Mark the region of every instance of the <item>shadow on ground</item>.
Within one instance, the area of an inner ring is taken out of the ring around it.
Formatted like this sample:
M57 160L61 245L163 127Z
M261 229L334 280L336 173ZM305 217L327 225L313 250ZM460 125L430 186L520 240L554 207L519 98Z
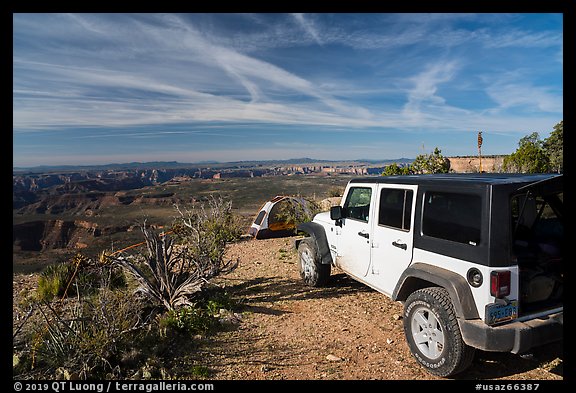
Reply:
M263 306L262 303L267 304L288 300L293 301L312 299L323 299L339 297L361 292L369 292L374 290L350 278L343 273L332 275L327 286L320 288L315 288L307 286L300 280L290 279L283 277L261 277L245 280L237 284L227 285L227 289L235 298L239 299L240 305L239 311L248 311L267 314L280 315L287 312L270 307Z
M558 376L563 377L563 341L552 343L534 349L530 352L521 356L516 354L492 352L476 351L476 355L473 363L469 369L459 375L454 379L488 379L503 378L517 374L527 372L538 368L542 368Z

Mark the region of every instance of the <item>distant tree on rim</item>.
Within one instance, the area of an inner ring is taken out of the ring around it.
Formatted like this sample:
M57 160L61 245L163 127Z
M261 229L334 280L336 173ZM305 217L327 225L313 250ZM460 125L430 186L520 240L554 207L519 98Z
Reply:
M513 153L505 157L503 163L503 169L505 172L520 173L545 173L550 171L551 166L549 157L544 148L544 142L540 138L538 132L534 132L520 139L518 149Z
M548 156L550 161L551 170L558 173L563 173L563 120L554 126L552 131L549 137L544 140L543 148Z

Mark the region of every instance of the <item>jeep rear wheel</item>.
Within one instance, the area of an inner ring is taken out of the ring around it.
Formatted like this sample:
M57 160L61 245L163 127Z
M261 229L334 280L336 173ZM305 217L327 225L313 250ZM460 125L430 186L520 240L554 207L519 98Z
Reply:
M454 308L448 293L444 288L436 287L431 287L417 290L406 299L404 310L404 329L409 347L416 360L432 374L439 376L446 377L454 375L465 370L472 362L475 350L464 343L458 325Z
M300 242L298 247L300 270L300 274L305 283L310 286L317 287L322 286L326 284L330 275L331 269L331 264L322 264L315 242L311 239L305 239Z

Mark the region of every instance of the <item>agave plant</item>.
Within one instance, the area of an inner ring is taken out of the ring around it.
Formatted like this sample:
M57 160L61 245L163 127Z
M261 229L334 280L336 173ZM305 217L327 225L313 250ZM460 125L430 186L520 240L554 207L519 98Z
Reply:
M203 253L195 252L199 248L188 245L175 247L173 240L168 234L164 233L159 234L148 229L144 224L141 228L145 238L147 252L144 256L144 263L140 266L125 257L115 257L115 262L119 264L135 278L139 285L137 291L143 294L155 303L159 304L168 310L173 310L179 307L192 304L191 296L201 290L205 283L214 276L231 271L237 265L237 261L233 262L222 263L222 258L207 258Z

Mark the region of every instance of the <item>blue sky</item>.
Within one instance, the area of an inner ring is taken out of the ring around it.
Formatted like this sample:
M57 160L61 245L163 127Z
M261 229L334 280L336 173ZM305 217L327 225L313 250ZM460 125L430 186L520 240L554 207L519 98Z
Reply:
M563 14L126 14L25 14L13 14L13 166L115 163L158 160L187 162L280 159L307 157L330 160L411 158L439 147L444 155L476 155L476 132L483 131L483 154L508 154L514 151L520 138L536 130L543 139L563 117Z

